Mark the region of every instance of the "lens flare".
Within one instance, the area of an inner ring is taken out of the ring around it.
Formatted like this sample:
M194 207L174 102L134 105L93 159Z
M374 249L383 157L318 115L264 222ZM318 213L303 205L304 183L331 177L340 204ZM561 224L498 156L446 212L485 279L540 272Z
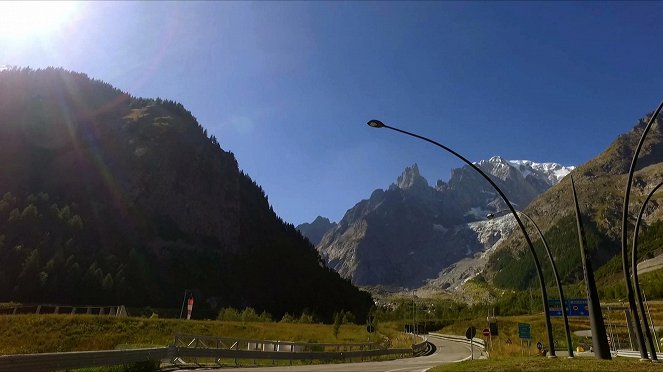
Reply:
M65 25L80 3L65 1L0 1L0 38L19 38L46 35L57 30Z

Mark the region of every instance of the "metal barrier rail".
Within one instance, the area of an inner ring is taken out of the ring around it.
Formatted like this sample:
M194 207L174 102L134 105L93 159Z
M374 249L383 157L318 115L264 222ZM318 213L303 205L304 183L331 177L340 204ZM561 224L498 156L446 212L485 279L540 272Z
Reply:
M384 356L413 357L414 345L417 349L426 343L413 345L413 348L393 349L384 348L375 343L353 344L312 344L257 340L237 340L215 337L178 335L176 342L182 343L188 336L190 344L185 346L174 345L169 347L141 349L28 354L6 355L0 356L0 372L19 371L32 371L36 372L62 370L126 364L149 361L167 361L172 362L178 358L211 358L217 361L224 358L231 359L304 360L319 360L323 361L366 358ZM256 343L276 345L275 349L267 351L243 348L239 349L240 341L247 344ZM209 347L214 340L221 347ZM325 351L329 348L334 348L334 351Z
M173 348L162 348L139 349L129 350L91 351L80 352L50 353L9 355L0 356L0 371L14 372L17 371L32 371L36 372L72 369L103 366L108 365L119 365L147 361L156 361L172 358Z
M279 360L336 360L360 358L394 355L403 356L412 356L412 349L392 349L370 350L361 350L337 352L317 352L313 351L303 352L254 351L244 350L214 349L186 348L177 347L174 353L176 357L193 358L212 358L217 360L225 358L230 359L256 359Z
M376 350L387 349L382 344L374 343L309 343L282 341L228 338L209 336L203 336L183 334L176 334L174 338L174 346L178 347L239 350L267 352L271 351L280 352L344 352L362 350Z
M411 350L413 354L413 356L420 356L426 354L430 349L430 347L427 339L425 337L421 343L412 345L412 349Z

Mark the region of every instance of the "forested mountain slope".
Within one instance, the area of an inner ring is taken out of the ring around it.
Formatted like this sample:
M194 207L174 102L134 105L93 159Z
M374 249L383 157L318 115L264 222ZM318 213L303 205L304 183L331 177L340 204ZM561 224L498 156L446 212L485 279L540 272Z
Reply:
M179 307L185 288L193 291L200 305L212 312L222 306L251 307L280 316L286 312L300 313L306 309L328 320L336 310L351 310L361 317L372 304L371 298L322 264L313 246L291 225L281 220L270 206L263 190L248 175L241 173L233 154L225 151L181 104L165 100L136 98L82 74L51 68L43 70L15 69L0 72L0 274L0 301L16 301L127 305Z

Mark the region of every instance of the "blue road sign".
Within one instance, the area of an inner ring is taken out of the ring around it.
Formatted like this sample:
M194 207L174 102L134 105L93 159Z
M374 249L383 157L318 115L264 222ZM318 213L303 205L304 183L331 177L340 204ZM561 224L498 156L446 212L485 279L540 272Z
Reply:
M589 316L589 313L587 299L566 299L566 307L567 315L570 317L574 316L579 317L584 317ZM548 302L550 316L561 317L562 315L561 303L559 299L549 299Z
M562 311L561 305L561 301L558 299L548 299L549 315L555 317L559 317L563 316ZM568 315L568 311L567 309L567 313Z
M588 302L587 299L568 299L567 302L568 316L589 316Z
M518 326L519 338L524 339L531 339L531 325L526 323L518 323Z

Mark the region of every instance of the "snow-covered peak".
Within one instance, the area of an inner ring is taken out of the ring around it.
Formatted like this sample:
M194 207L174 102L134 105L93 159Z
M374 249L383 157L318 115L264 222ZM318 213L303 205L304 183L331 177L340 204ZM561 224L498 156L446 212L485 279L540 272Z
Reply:
M527 160L509 160L510 165L520 171L523 177L527 177L529 174L547 179L550 185L553 186L558 183L576 167L572 166L563 166L557 163L550 162L542 163L538 163Z
M546 182L549 186L553 186L557 184L576 167L572 166L563 166L555 162L538 163L528 160L507 160L500 156L494 156L487 160L482 160L478 162L474 162L474 164L486 170L495 176L505 179L510 173L509 169L512 168L516 170L525 178L531 176Z

